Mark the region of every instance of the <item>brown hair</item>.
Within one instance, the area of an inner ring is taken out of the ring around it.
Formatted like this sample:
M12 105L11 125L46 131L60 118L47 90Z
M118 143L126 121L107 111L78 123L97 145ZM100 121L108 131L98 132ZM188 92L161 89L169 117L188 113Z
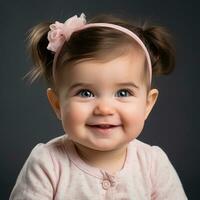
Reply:
M59 54L57 61L56 70L59 71L64 67L89 59L103 59L107 58L121 54L125 52L124 50L132 45L132 46L137 45L131 37L115 29L104 27L90 27L73 33L68 42L65 42ZM153 77L156 75L168 74L172 72L175 66L175 51L170 34L168 32L165 27L159 26L140 25L112 16L114 15L99 15L87 22L90 23L110 23L122 26L132 31L143 41L149 52L152 64L152 73ZM28 74L32 82L39 77L44 76L48 86L55 88L55 85L52 73L52 67L54 55L51 51L47 50L48 41L46 36L49 30L50 21L45 23L42 23L34 27L31 31L28 38L29 42L28 46L31 54L34 65L34 67Z

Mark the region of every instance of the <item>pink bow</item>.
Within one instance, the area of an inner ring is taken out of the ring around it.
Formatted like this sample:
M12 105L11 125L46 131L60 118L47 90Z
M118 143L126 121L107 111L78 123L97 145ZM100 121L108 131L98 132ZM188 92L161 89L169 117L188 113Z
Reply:
M78 30L82 28L86 23L85 15L83 12L78 18L77 15L76 15L70 18L63 23L61 23L57 21L53 24L50 25L50 30L48 33L48 37L49 43L47 47L47 49L52 51L55 52L63 45L65 41L68 41L70 37L73 32Z

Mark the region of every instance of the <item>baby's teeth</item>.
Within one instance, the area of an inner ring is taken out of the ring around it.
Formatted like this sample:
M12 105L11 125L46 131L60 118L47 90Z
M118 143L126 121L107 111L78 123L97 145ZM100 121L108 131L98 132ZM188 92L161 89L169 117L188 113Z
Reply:
M99 127L104 128L108 128L112 126L110 125L99 125Z

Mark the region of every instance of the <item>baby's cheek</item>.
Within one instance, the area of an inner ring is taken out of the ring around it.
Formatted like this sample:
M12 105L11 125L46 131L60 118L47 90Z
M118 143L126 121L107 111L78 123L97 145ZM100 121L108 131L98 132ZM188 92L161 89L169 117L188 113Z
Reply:
M133 133L135 136L139 135L142 130L144 126L144 113L140 111L142 110L132 109L133 110L128 109L130 110L126 110L128 111L124 113L124 123L127 128L127 130L128 134L132 135ZM126 111L125 109L124 111Z
M71 128L74 126L77 126L83 123L84 123L85 119L85 113L82 107L78 104L75 104L71 103L67 105L65 105L62 109L62 119L63 125L66 129Z

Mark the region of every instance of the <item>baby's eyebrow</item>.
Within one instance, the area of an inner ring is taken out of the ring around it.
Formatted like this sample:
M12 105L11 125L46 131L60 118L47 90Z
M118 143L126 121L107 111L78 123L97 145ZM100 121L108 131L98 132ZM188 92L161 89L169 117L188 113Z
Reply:
M79 83L75 83L70 86L68 90L72 90L78 87L87 87L93 85L88 83L83 83L79 82L81 83L77 82Z
M123 83L118 83L115 85L120 86L129 87L133 87L137 89L139 89L139 86L137 85L133 82L121 82Z
M121 86L126 87L133 87L137 89L139 89L139 86L137 85L133 82L121 82L114 84L118 87L123 87ZM72 90L78 87L88 87L93 85L94 84L87 83L77 82L79 83L75 83L70 86L68 90Z

